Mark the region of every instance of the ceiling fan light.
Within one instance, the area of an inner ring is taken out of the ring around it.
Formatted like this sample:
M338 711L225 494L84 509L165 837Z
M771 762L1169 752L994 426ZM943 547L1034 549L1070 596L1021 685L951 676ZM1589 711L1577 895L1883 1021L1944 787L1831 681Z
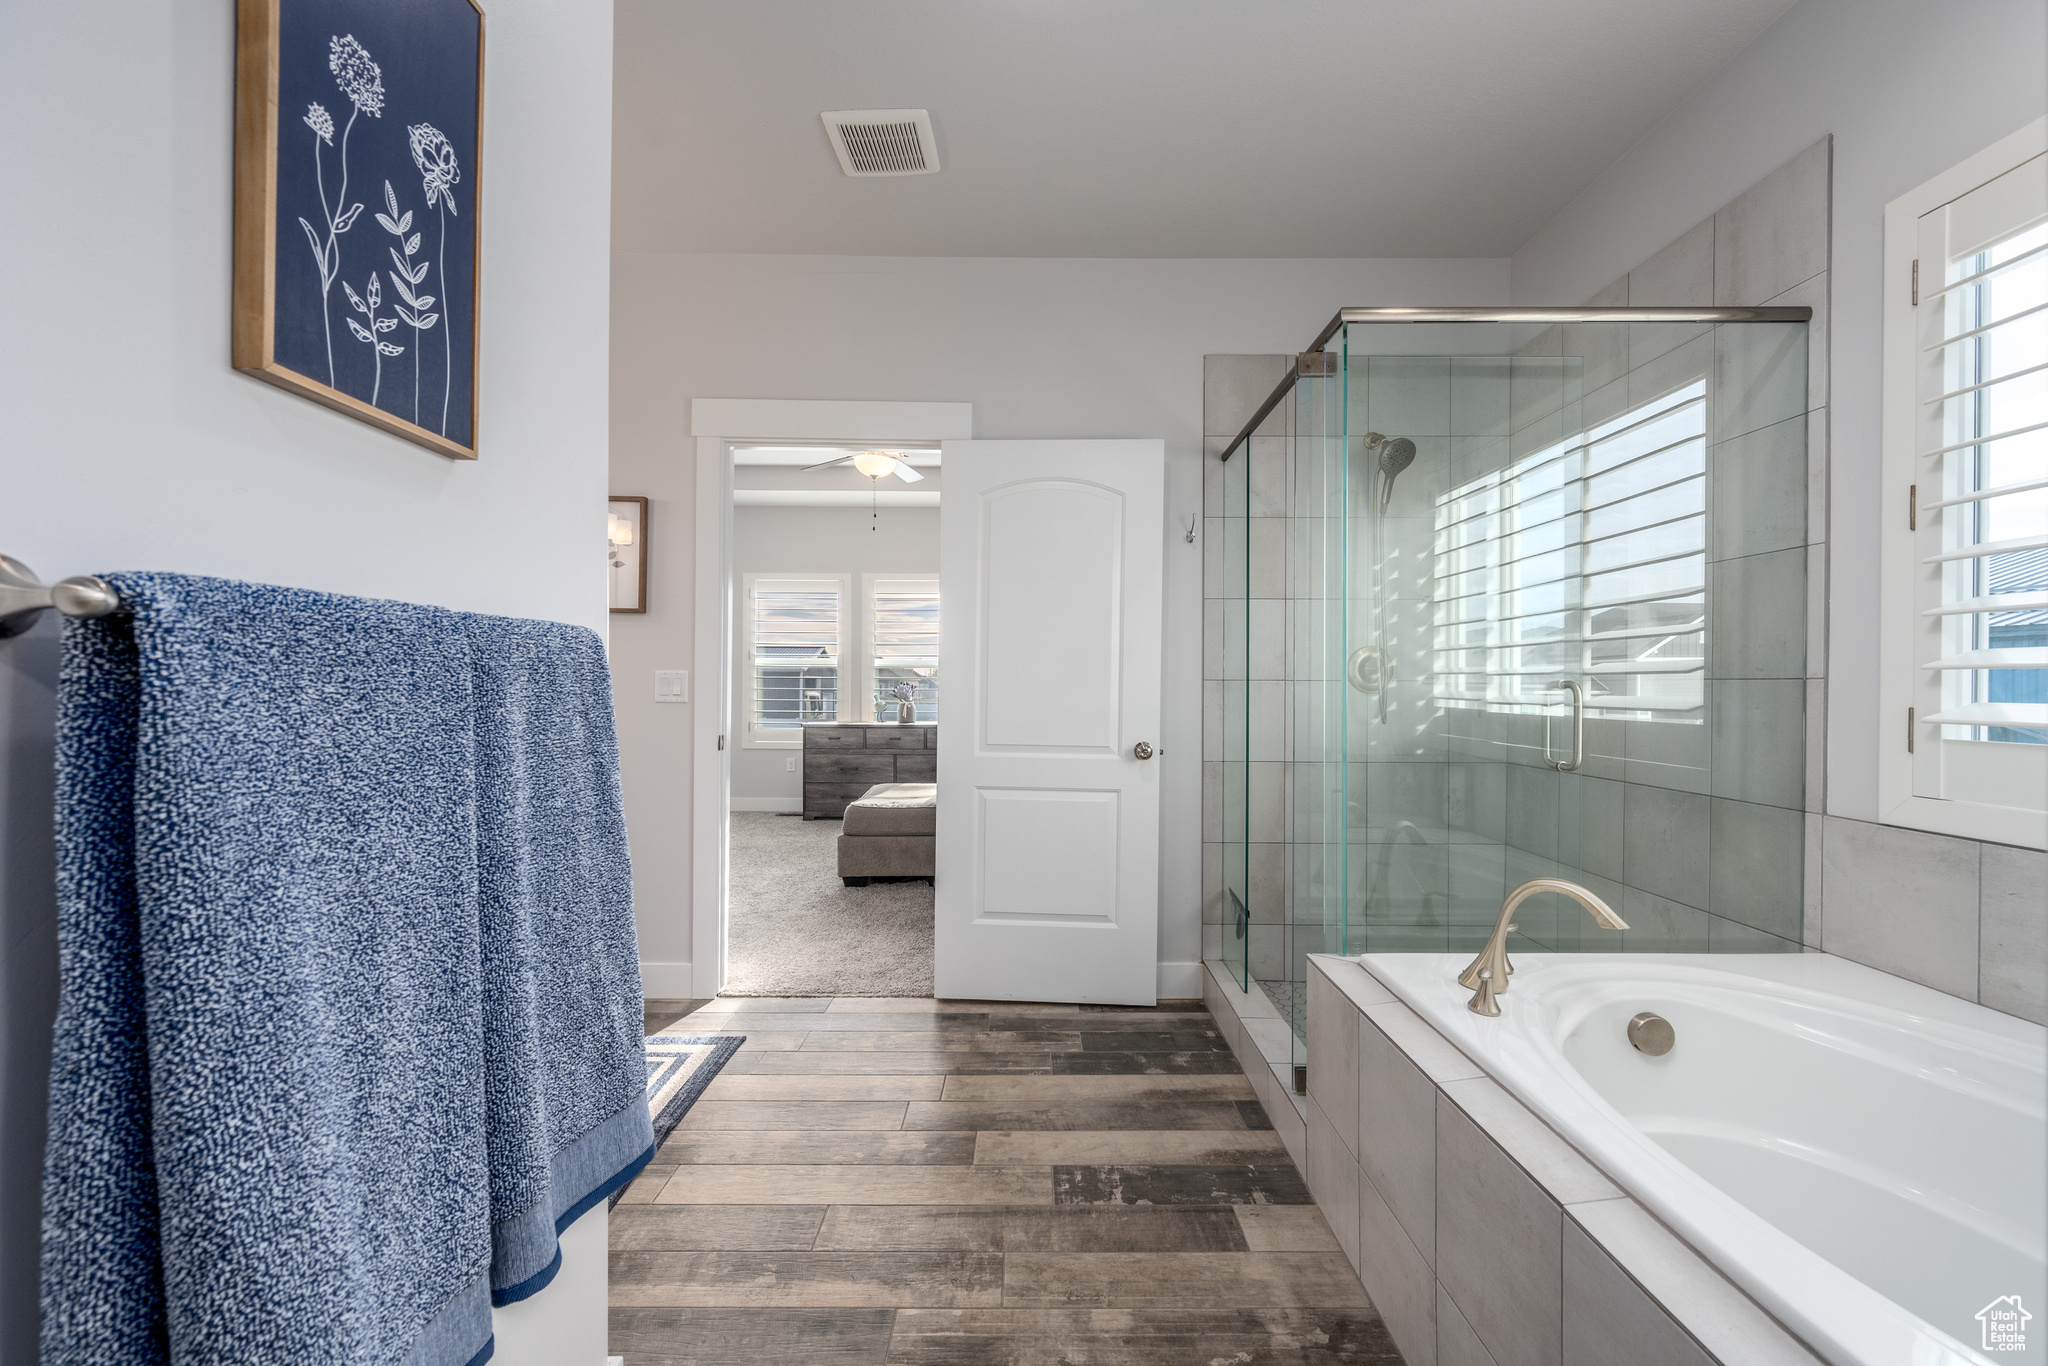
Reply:
M877 479L895 471L900 459L895 453L884 451L863 451L853 456L853 464L860 474L871 479Z

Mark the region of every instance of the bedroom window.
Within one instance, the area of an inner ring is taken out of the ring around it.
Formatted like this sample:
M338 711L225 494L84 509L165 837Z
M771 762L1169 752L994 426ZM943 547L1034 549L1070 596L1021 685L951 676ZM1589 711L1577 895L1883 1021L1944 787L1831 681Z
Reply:
M785 576L749 574L745 580L751 659L751 700L745 744L758 747L801 747L803 724L841 720L841 664L851 652L845 649L847 585L844 576Z
M1886 705L1893 738L1882 754L1889 822L2039 848L2048 806L2048 161L2035 130L2031 147L2002 145L1893 204L1887 216L1888 271L1911 258L1886 307Z
M938 721L940 612L939 584L937 578L870 576L868 582L871 697L874 719L895 720L902 695L899 688L909 691L916 723Z

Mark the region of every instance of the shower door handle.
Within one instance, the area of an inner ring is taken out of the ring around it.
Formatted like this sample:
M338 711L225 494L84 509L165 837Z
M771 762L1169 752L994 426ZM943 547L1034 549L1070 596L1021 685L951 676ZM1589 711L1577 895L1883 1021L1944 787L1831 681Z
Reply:
M1581 766L1584 756L1584 697L1582 688L1574 680L1560 680L1555 686L1570 693L1572 701L1572 736L1570 756L1566 762L1551 758L1551 717L1547 711L1545 717L1545 758L1548 765L1561 772L1574 772Z

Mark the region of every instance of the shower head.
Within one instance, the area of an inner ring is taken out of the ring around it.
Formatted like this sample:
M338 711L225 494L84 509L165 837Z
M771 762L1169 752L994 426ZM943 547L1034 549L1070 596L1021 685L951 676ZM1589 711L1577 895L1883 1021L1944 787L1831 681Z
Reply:
M1384 512L1390 502L1394 478L1413 463L1416 455L1416 447L1413 441L1404 437L1384 438L1378 444L1379 450L1378 465L1383 477L1381 487L1380 510Z
M1406 469L1414 460L1416 453L1415 443L1407 437L1388 438L1382 445L1379 461L1381 470L1391 476Z

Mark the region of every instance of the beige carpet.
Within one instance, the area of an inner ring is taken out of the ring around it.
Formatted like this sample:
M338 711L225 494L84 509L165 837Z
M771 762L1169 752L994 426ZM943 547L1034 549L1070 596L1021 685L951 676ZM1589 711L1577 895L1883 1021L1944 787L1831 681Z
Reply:
M835 842L843 827L839 821L809 821L769 813L735 812L732 817L726 996L931 996L933 989L933 888L923 882L844 887L836 872Z

